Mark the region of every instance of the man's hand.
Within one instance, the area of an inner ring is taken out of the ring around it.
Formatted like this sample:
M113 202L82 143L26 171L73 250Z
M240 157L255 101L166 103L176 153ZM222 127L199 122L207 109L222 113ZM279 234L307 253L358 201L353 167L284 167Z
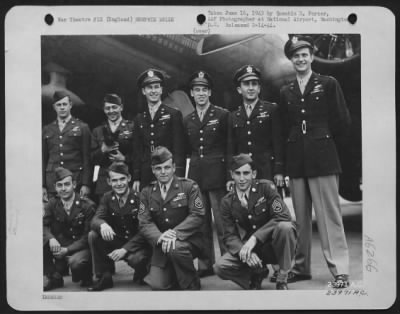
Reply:
M116 150L109 154L109 159L112 161L120 161L124 162L125 160L125 156L118 150Z
M261 259L260 259L256 253L252 252L250 255L250 256L246 261L247 265L252 268L261 268L263 267Z
M163 241L162 244L162 250L164 253L168 253L171 249L171 247L173 251L174 250L176 246L175 247L176 238L174 239L168 239Z
M47 189L44 187L42 187L42 201L44 202L48 202L49 200L48 201L48 196Z
M283 187L285 182L284 178L282 174L276 174L274 177L274 181L277 187Z
M255 246L257 242L257 240L255 236L251 236L245 244L244 244L239 252L239 257L242 262L246 263L249 258L250 258L252 251Z
M118 150L119 146L119 144L117 143L113 144L115 145L110 146L106 145L103 141L101 148L101 151L104 153L108 153L115 150Z
M159 238L157 242L157 244L160 244L161 242L162 247L161 247L163 252L166 253L167 253L172 249L170 248L175 249L176 235L176 231L171 229L169 229L163 233Z
M54 238L51 238L49 241L50 250L53 254L59 252L61 248L61 246L59 242Z
M68 253L68 249L64 247L60 247L62 248L58 251L59 252L53 253L53 256L57 259L61 259L65 257Z
M110 226L106 223L104 223L100 225L100 232L103 239L103 240L107 241L111 241L115 238L114 237L116 234L113 230L111 226Z
M231 191L234 185L234 181L232 180L228 180L230 181L227 181L226 185L226 189L227 191Z
M136 192L140 192L140 181L137 180L133 182L132 190Z
M108 257L114 261L115 262L119 261L119 260L123 259L127 252L127 250L123 248L119 248L121 249L117 249L108 254Z
M82 185L80 191L80 197L85 197L89 196L90 192L90 188L88 186Z

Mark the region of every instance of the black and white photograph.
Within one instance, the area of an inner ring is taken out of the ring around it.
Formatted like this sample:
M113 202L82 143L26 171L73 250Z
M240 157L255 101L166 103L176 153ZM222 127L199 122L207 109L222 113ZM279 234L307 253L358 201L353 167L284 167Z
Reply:
M17 284L8 280L8 303L16 309L66 310L249 309L338 309L390 307L395 299L395 173L394 85L388 81L394 74L394 49L391 45L377 63L371 64L376 50L370 49L372 40L382 41L378 33L365 25L373 14L387 18L388 23L380 26L394 38L394 17L384 10L371 11L347 7L189 7L160 7L151 14L142 7L113 8L108 14L95 7L73 8L15 8L6 21L6 89L6 125L7 219L7 279L23 270ZM29 159L29 180L17 183L13 176L22 158ZM28 32L17 28L15 22L20 16L41 15ZM32 255L16 264L14 259L20 255L11 248L21 242ZM389 283L385 298L373 282L385 280ZM386 91L379 113L384 119L377 120L376 96ZM23 111L23 128L17 129L9 123ZM29 57L23 57L23 42L35 52ZM15 294L24 281L23 295L29 302L24 302ZM21 189L28 191L28 199L17 198ZM386 142L387 153L381 155L382 137ZM14 157L22 147L25 156ZM153 295L160 296L162 301L154 303Z

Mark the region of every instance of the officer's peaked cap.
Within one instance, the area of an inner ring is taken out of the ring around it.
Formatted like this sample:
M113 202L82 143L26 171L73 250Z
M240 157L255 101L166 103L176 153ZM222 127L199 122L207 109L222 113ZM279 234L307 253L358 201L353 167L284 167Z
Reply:
M164 75L161 70L150 68L140 74L138 78L137 83L139 87L144 87L147 85L154 83L163 83L165 78L164 79Z
M210 76L207 72L203 71L197 71L190 76L189 80L189 84L191 88L196 85L200 85L205 86L209 88L212 88L213 84L212 80Z
M256 67L253 65L244 65L235 72L233 81L234 79L235 84L239 84L241 81L254 80L260 80L261 74L260 70Z
M287 41L284 47L284 52L287 58L290 59L295 51L302 48L310 48L312 52L314 49L314 43L311 37L307 36L299 35L298 36L294 35Z
M122 102L121 97L116 94L106 94L103 100L104 103L108 103L115 104L121 106L122 104Z

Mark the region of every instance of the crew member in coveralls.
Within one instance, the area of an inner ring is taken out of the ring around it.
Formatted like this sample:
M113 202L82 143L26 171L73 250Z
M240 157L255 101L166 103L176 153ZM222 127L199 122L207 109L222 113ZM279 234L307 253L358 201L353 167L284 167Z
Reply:
M182 116L181 112L162 103L161 97L163 92L164 76L160 70L154 69L148 69L138 76L138 85L146 99L147 103L143 112L138 114L135 118L134 144L133 175L133 189L138 191L147 185L155 179L152 172L151 165L151 154L157 146L163 146L169 149L174 155L176 166L177 176L184 176L186 163L184 152L184 140Z
M111 190L111 186L107 183L108 173L108 167L115 161L122 161L132 168L133 154L133 121L124 120L122 116L123 106L121 98L115 94L106 94L103 101L103 109L106 116L107 120L104 124L95 128L92 133L92 155L93 165L99 165L100 167L96 184L95 193L99 200L103 194ZM129 172L132 176L132 171Z
M334 77L320 75L312 71L312 64L314 56L314 46L312 40L308 37L294 36L284 45L284 51L287 57L291 61L296 72L296 78L287 85L281 88L280 97L280 103L287 146L286 152L287 160L287 174L290 178L290 187L296 216L298 235L298 247L296 253L295 264L289 276L289 281L306 280L311 278L312 206L315 211L317 224L322 246L323 253L329 269L334 278L334 286L339 288L348 286L349 262L349 253L344 231L339 200L338 176L341 171L341 167L335 142L347 134L350 124L350 115L340 86Z
M140 200L139 194L128 187L131 177L127 164L118 161L111 164L108 169L108 183L111 185L112 191L106 192L101 200L91 225L92 230L89 234L89 242L90 248L93 258L93 267L98 280L94 285L88 288L88 291L99 291L113 287L112 273L114 262L124 260L135 270L132 282L142 284L144 276L148 273L148 264L151 254L151 248L138 230L138 215Z
M55 175L54 170L58 167L63 167L69 169L73 174L73 178L81 196L87 196L90 192L90 187L92 180L92 173L90 157L91 134L88 125L78 119L71 116L72 103L69 94L64 91L55 91L53 98L54 102L53 107L56 112L57 116L55 121L45 126L42 131L42 165L43 199L47 202L48 196L55 196Z
M194 100L195 104L195 111L184 118L184 127L186 139L186 152L190 159L190 163L188 177L192 179L199 184L206 213L203 232L206 257L198 260L198 269L200 277L213 275L213 269L212 267L215 262L215 258L212 225L212 215L213 213L221 256L225 253L226 249L223 243L223 227L221 223L220 212L220 204L222 197L226 194L225 189L226 182L228 172L226 166L227 136L227 129L229 112L222 108L211 104L209 98L211 96L212 84L212 80L208 73L204 71L197 71L190 77L189 82L191 88L190 93Z
M284 184L283 172L284 168L283 157L283 146L279 113L277 104L258 99L261 90L260 79L261 75L259 69L252 65L245 65L236 71L234 77L234 81L237 87L237 91L242 97L243 102L238 109L230 114L229 125L229 160L235 155L242 153L249 154L254 161L257 172L257 178L273 180L278 187L282 187ZM228 191L233 181L229 181L227 184Z
M288 290L287 277L292 265L296 243L296 230L289 211L279 195L273 182L265 179L256 179L256 170L251 157L247 154L241 154L232 158L231 174L235 184L232 190L222 199L221 210L224 229L224 239L228 252L221 257L214 266L215 273L221 278L227 280L232 280L244 289L261 289L262 282L268 275L267 264L271 263L279 265L276 287L277 290Z
M56 288L62 287L64 283L62 275L66 264L71 268L72 282L79 282L82 287L88 286L92 284L92 275L91 258L88 243L88 233L90 229L90 222L95 212L95 203L86 198L82 198L74 191L76 184L73 180L73 174L68 170L59 166L54 172L55 188L57 195L48 202L45 207L43 219L43 242L44 282L44 291L48 291Z
M193 259L200 256L203 251L202 247L204 240L202 236L202 228L205 213L198 185L192 180L175 176L175 166L172 153L166 147L156 147L151 156L152 169L157 181L153 182L142 190L139 217L141 231L153 248L153 252L150 270L144 281L154 290L178 289L183 290L200 290L200 280L193 263Z

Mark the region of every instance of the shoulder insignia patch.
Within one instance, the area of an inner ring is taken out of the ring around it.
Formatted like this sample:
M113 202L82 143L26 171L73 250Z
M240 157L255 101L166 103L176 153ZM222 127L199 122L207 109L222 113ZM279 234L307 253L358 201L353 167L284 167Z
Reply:
M140 214L144 213L145 209L145 206L143 202L140 202L139 211L138 213Z
M276 189L275 184L271 183L270 186L272 190L275 190Z
M203 208L203 204L201 199L198 195L195 199L194 204L196 208L201 209Z
M280 213L282 210L282 204L276 199L275 199L272 204L272 208L274 213Z

